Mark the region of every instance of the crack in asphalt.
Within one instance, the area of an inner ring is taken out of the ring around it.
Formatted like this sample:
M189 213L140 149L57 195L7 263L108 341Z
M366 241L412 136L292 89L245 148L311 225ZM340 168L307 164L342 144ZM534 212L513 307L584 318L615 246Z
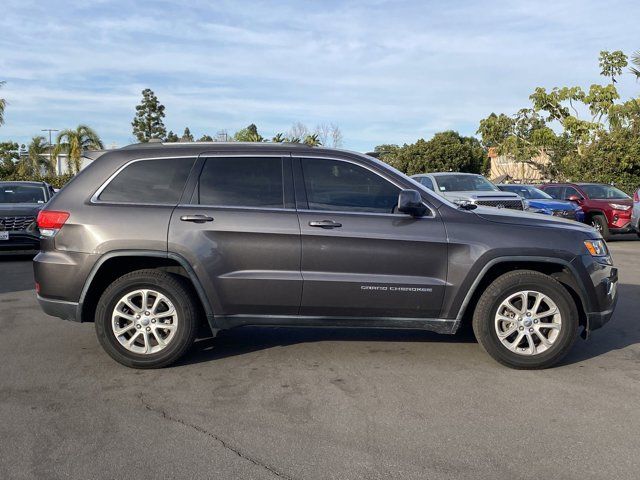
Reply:
M192 424L182 419L171 416L164 410L159 408L155 408L146 401L143 394L139 394L138 397L141 403L146 410L161 415L163 419L173 422L194 430L215 440L224 448L232 452L240 458L250 462L255 465L261 467L279 478L287 480L294 480L293 478L258 460L238 449L230 445L224 440L213 433L197 425Z

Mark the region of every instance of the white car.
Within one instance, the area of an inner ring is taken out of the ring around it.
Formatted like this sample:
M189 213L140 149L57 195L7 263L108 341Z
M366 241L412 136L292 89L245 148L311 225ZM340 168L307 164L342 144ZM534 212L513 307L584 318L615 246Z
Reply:
M526 206L522 198L516 193L502 191L483 176L478 174L445 172L413 175L412 178L431 190L441 195L454 203L460 204L469 203L481 206L486 206L524 210Z

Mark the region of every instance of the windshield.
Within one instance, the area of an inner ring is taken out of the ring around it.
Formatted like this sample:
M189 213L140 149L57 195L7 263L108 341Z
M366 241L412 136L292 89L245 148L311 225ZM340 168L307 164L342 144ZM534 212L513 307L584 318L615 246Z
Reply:
M45 203L45 191L43 187L30 185L0 185L0 204L16 204L20 203L41 204Z
M438 175L433 177L438 185L438 189L443 192L468 191L499 191L499 189L481 175L470 174L468 175L456 175Z
M595 185L581 185L581 189L584 191L588 198L593 199L627 199L632 198L622 191L614 187L607 185Z
M539 189L531 186L521 185L504 185L499 187L502 190L512 192L517 194L523 198L528 199L553 199L550 195Z

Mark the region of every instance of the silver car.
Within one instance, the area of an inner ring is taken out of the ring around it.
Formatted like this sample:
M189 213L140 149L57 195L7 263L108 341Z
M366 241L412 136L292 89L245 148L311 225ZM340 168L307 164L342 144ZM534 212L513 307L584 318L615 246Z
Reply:
M446 172L421 174L412 176L413 179L456 204L469 203L478 205L521 210L525 210L525 203L517 193L502 191L483 176L478 174Z

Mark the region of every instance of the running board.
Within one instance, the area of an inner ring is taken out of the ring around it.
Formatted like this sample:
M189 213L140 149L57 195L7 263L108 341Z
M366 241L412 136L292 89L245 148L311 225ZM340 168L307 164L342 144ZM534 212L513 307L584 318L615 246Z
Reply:
M233 315L219 316L215 315L213 321L216 329L227 329L244 326L266 326L309 327L354 328L373 328L425 330L445 334L455 334L460 322L453 319L435 319L392 317L341 317L319 316L299 316L287 315L283 316L273 315Z

